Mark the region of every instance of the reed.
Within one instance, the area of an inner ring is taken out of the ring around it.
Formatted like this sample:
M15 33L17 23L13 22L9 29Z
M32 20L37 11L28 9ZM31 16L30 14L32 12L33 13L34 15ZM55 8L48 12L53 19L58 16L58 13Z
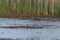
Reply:
M12 13L19 14L23 14L27 16L27 15L34 16L56 16L60 15L60 0L0 0L0 14L5 14L3 15L8 14L14 14Z

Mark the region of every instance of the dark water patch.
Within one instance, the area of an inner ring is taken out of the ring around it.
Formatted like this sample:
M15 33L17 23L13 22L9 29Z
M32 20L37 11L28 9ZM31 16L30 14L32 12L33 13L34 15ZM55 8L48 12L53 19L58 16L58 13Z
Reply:
M15 39L7 38L0 38L0 40L13 40Z
M32 29L42 29L46 28L47 29L52 28L56 28L58 26L52 25L42 25L40 26L12 26L0 27L1 28L7 28L12 29L21 28Z
M39 27L27 26L11 26L9 27L0 27L1 28L7 28L12 29L21 28L32 29L40 29L38 28L43 29L43 27Z

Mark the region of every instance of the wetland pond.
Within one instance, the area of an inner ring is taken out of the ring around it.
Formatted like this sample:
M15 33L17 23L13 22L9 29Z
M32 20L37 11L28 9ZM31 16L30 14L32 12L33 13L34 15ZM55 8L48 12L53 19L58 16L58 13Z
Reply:
M17 17L16 19L10 18L0 18L0 39L6 39L6 40L10 39L13 40L11 39L18 40L60 40L60 21L37 21L28 19L26 20L21 20L20 18L20 21ZM4 28L6 27L10 27L11 25L13 27L14 26L18 27L16 26L31 26L40 27L44 27L42 29L40 28L33 29L25 28L17 28L13 29L9 28ZM46 28L45 29L45 27L46 27Z

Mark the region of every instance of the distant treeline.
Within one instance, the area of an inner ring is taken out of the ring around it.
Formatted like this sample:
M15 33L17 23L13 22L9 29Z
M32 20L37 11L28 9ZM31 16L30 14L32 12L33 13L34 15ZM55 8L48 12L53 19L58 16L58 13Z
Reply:
M17 13L18 14L20 15L20 14L28 16L30 15L31 16L60 16L60 0L0 0L0 14L2 14L7 15L5 14L9 15L13 13L17 15L18 17Z

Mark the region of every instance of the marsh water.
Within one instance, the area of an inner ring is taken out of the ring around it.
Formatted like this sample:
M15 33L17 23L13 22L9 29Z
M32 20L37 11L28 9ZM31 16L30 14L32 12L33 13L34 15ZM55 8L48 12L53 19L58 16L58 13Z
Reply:
M0 38L6 38L4 39L10 38L16 40L60 40L60 21L39 21L28 19L27 20L25 19L26 20L15 18L0 18L0 33ZM43 27L47 26L49 28L42 28L44 29L39 28L35 29L31 29L27 28L29 29L25 28L19 28L13 29L5 28L1 28L2 27L17 26L15 27L20 26L28 26L26 25L30 26L34 26L38 27L42 26Z
M9 26L7 27L12 26L28 26L26 25L31 26L47 26L45 25L52 26L60 26L60 21L38 21L29 19L25 19L24 21L24 19L12 18L0 18L0 27L5 27Z

